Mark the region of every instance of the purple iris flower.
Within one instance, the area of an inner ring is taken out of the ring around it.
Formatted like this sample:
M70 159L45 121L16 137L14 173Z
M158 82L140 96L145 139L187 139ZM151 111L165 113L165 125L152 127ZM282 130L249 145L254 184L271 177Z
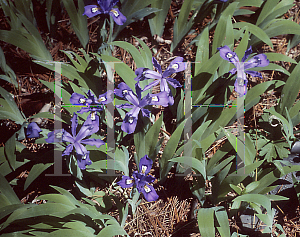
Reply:
M122 82L118 85L118 89L115 89L115 94L120 97L125 99L131 103L132 103L132 105L128 104L128 103L120 105L116 105L117 108L131 108L131 110L127 113L126 114L121 127L122 130L127 133L130 134L134 132L137 124L138 116L139 112L142 111L142 115L145 116L149 117L150 111L144 108L142 108L150 104L152 100L149 94L147 95L141 100L141 93L138 93L138 97L134 94L130 87L123 82Z
M122 130L127 133L130 134L134 132L137 124L138 115L141 110L143 116L149 117L150 112L148 109L142 108L148 105L161 105L166 107L168 104L168 97L166 92L163 92L155 94L148 94L141 100L141 94L142 90L138 83L136 83L136 87L137 97L133 92L130 87L123 82L118 85L118 89L115 89L115 94L120 97L125 99L133 105L127 103L120 105L116 105L117 108L131 108L131 110L126 114L121 127Z
M98 99L95 102L95 103L105 105L112 102L114 100L113 96L114 92L110 90L109 89L106 93L99 95Z
M26 132L27 139L28 138L38 138L39 136L39 132L43 131L39 128L39 127L35 122L31 122L28 126Z
M48 133L48 138L44 140L48 143L62 142L63 134L64 136L65 130L63 129L59 129Z
M147 90L154 86L158 85L159 82L160 84L160 89L161 93L163 91L167 92L167 93L169 100L168 104L173 106L174 102L174 99L171 91L168 85L169 83L173 88L181 87L180 83L179 83L176 79L168 77L170 76L174 73L176 73L182 71L186 69L186 65L183 61L183 57L178 57L173 60L170 64L168 68L162 73L162 70L156 59L153 56L152 61L152 62L154 66L157 70L158 72L145 68L140 68L136 69L135 74L138 76L134 79L139 82L139 81L147 79L156 79L144 88L143 91Z
M77 154L77 162L78 166L81 170L85 170L87 165L91 165L92 163L92 162L89 157L89 153L91 152L87 151L87 153L83 155L81 155Z
M108 14L113 17L114 20L116 24L121 25L123 25L126 21L127 20L125 16L120 12L118 8L114 8L114 7L118 2L120 0L97 0L98 5L88 5L83 8L85 8L85 12L83 14L90 18L95 16L99 14Z
M87 97L78 93L73 93L70 98L70 103L74 105L78 105L82 107L79 111L76 111L81 114L91 111L94 111L99 112L103 110L104 109L100 106L96 105L95 100L95 96L91 93L90 89L87 94Z
M149 183L152 183L155 179L156 178L151 175L146 175L149 173L152 166L153 162L146 154L145 156L141 158L139 165L139 171L141 172L134 171L133 175L133 179L128 176L123 176L121 181L117 182L118 186L119 185L123 188L129 188L133 186L135 184L137 188L138 192L142 192L145 198L148 202L155 201L157 200L159 196L158 195L152 185L149 185Z
M246 50L241 62L240 62L238 57L236 53L230 50L230 49L227 45L219 48L218 49L220 52L220 56L224 59L230 62L235 65L236 68L233 68L233 69L229 71L232 75L233 74L237 72L237 78L234 85L235 86L235 90L239 95L239 97L241 97L247 93L247 85L248 81L246 77L246 73L250 74L251 76L258 77L262 78L262 74L256 71L246 70L247 69L257 67L264 67L269 65L269 60L268 60L266 55L264 54L259 54L255 56L246 62L245 61L249 56L252 52L252 48L251 46Z
M70 142L70 143L66 148L62 155L70 155L70 154L74 146L76 151L77 155L79 161L87 159L86 163L87 162L89 162L89 157L88 152L83 144L99 147L105 144L101 139L83 139L86 137L91 135L99 130L99 118L96 114L94 119L94 121L91 115L89 115L80 130L76 136L76 130L78 123L77 114L74 113L73 117L71 120L72 124L71 129L72 131L72 135L66 131L64 133L62 137L62 141L66 142Z
M113 91L107 91L106 93L99 95L99 97L98 99L92 94L90 90L89 90L87 94L87 97L83 95L77 93L73 93L70 98L70 103L74 105L79 105L83 107L78 111L77 112L81 114L84 113L91 111L94 112L101 112L103 109L103 105L107 104L113 101Z

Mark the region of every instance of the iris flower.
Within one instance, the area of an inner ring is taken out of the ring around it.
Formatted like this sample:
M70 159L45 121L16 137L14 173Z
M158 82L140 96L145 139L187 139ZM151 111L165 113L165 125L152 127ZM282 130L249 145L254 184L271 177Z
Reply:
M83 144L99 147L105 144L101 139L83 139L86 137L91 135L99 130L99 117L92 112L87 118L76 136L76 130L78 123L77 114L74 113L71 120L72 124L71 127L72 135L68 132L63 129L59 129L48 133L48 138L44 140L49 143L58 142L71 142L66 148L62 155L70 155L74 146L76 151L77 163L80 169L84 170L86 165L90 165L92 162L89 157L89 151L86 150L85 146L81 145Z
M82 144L90 145L95 146L98 148L105 143L100 139L83 139L86 137L91 135L99 130L99 118L96 114L94 121L91 114L89 115L77 135L76 134L76 130L78 123L77 114L74 113L73 117L71 120L72 124L71 128L72 132L72 135L63 129L53 131L47 134L49 138L45 139L48 143L59 142L71 142L66 148L62 155L70 155L74 146L77 154L77 162L80 169L86 169L85 165L89 165L92 163L89 157L89 153L86 149Z
M152 62L154 66L157 70L158 72L145 68L140 68L136 69L135 74L138 76L134 79L139 82L139 81L147 79L156 79L144 88L143 91L147 90L154 86L158 85L159 82L160 84L160 89L161 93L163 91L167 92L167 93L169 100L169 105L173 105L174 103L174 99L171 91L168 85L169 83L173 88L181 87L181 85L176 79L168 77L170 76L174 73L176 73L182 71L186 69L186 65L183 61L183 57L178 57L173 60L170 64L168 68L162 73L162 70L156 59L153 56L152 61Z
M87 164L88 165L91 165L92 163L92 162L89 157L89 153L91 152L87 151L88 152L84 155L81 155L77 154L77 163L78 167L82 170L86 169Z
M31 122L28 126L26 132L27 139L28 138L38 138L39 136L39 132L43 131L39 128L39 127L35 122Z
M64 136L65 130L63 129L58 129L54 131L48 133L48 138L44 140L48 143L62 142L63 134Z
M121 105L116 105L117 108L131 108L131 110L126 114L121 127L122 130L127 133L130 134L134 132L137 124L138 115L141 110L143 116L149 117L150 111L144 108L145 106L150 105L156 104L156 105L160 104L166 106L168 101L166 93L160 93L152 95L148 94L141 100L141 89L138 83L136 86L137 96L134 94L130 87L123 82L118 85L118 89L115 89L115 94L120 97L125 99L131 103L131 104L126 103Z
M88 139L82 140L86 137L91 135L99 130L99 117L95 116L96 123L92 120L92 116L90 114L87 118L77 135L76 134L76 130L78 123L77 114L73 113L73 117L71 120L72 124L71 128L72 132L72 135L66 131L65 130L64 134L62 138L62 141L66 142L70 142L70 143L66 148L62 155L69 155L73 149L73 147L75 147L76 153L79 155L83 156L87 154L87 152L86 148L82 144L90 145L99 148L100 146L106 144L100 139Z
M230 50L230 49L227 45L219 48L218 49L220 52L220 56L224 59L230 62L235 65L236 68L233 68L233 69L229 71L232 75L233 74L237 72L237 78L234 85L235 87L235 91L239 94L239 98L240 97L247 93L247 85L248 81L246 77L246 73L250 74L251 76L258 77L262 78L262 74L256 71L246 70L247 69L257 67L264 67L269 65L269 60L268 60L266 55L264 54L259 54L255 56L246 62L245 61L249 56L252 52L252 48L251 46L246 50L241 62L240 62L238 57L236 53Z
M125 16L120 12L118 8L114 8L114 7L118 2L120 0L97 0L98 5L88 5L83 8L85 8L85 12L83 14L90 18L95 16L99 14L108 14L113 17L114 20L116 24L121 25L123 25L126 21L127 20Z
M99 95L99 97L98 99L92 94L90 90L89 90L87 94L87 97L81 94L77 93L73 93L70 98L70 103L73 105L80 105L83 107L78 111L77 112L81 114L84 113L91 111L94 112L101 112L103 109L103 105L107 104L113 101L113 96L112 98L113 92L114 91L107 91L106 93Z
M117 182L118 186L119 185L123 188L129 188L133 186L135 184L137 188L138 192L142 192L145 198L148 202L155 201L157 200L159 196L157 194L155 190L152 185L149 185L149 183L152 183L155 179L156 178L151 175L146 175L149 173L152 166L153 162L146 154L145 156L141 158L139 165L139 171L141 172L134 171L133 175L133 179L128 176L123 176L121 181Z

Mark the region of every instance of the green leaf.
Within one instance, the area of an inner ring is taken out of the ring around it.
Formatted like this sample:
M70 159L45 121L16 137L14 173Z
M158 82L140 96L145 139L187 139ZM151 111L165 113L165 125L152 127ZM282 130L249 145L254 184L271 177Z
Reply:
M244 156L245 165L249 165L252 164L255 157L255 154L251 154L249 150L247 149L243 150L242 154L241 152L240 154L241 150L236 148L239 147L245 147L245 144L240 139L235 136L230 132L229 132L224 129L223 130L224 132L229 141L238 154L240 158L243 158Z
M300 88L300 83L298 83L300 71L300 64L298 64L293 70L290 76L287 80L286 83L283 88L281 94L280 104L276 109L279 114L285 114L285 108L287 108L288 112L293 105L298 95Z
M233 28L242 28L246 27L250 33L251 33L268 45L273 48L273 46L272 42L269 37L270 37L269 35L265 33L265 31L259 28L259 27L247 22L238 22L233 24ZM252 45L255 43L250 42L250 45Z
M226 29L228 24L227 22L230 21L231 23L231 18L238 4L238 2L233 2L235 3L232 3L223 11L219 20L216 27L213 41L212 50L212 54L215 54L217 50L217 46L218 47L222 46L222 42L224 41L225 36L228 37L233 37L233 35L229 35L226 31L232 32L232 27L230 24L231 29ZM226 39L227 41L229 40L227 39ZM225 34L223 33L226 32Z
M265 3L258 18L256 22L256 25L259 25L273 10L276 6L280 0L267 0L269 1L265 1Z
M251 0L251 2L248 1L250 0L239 0L239 3L237 7L239 9L240 7L247 6L251 6L260 7L263 2L263 0Z
M6 80L7 81L17 87L19 86L17 81L16 76L13 70L7 65L6 61L5 56L1 47L0 48L0 67L2 70L6 75L0 75L0 79Z
M286 5L283 7L279 8L277 7L281 4L280 3L284 3L284 1L282 1L277 5L272 13L267 16L261 24L259 24L259 27L263 29L274 20L274 19L279 18L282 16L293 7L293 4ZM276 9L277 8L279 9Z
M128 236L125 230L117 223L117 224L110 225L105 227L105 228L101 230L97 236L98 237L113 237L117 235L124 235Z
M229 184L230 187L239 195L243 194L242 193L242 190L237 186L233 184Z
M14 133L12 137L9 138L5 144L5 153L6 157L9 162L9 163L13 170L15 170L16 160L16 156L15 152L16 148L16 133Z
M39 200L46 200L50 202L58 203L63 204L69 206L73 208L76 208L76 205L72 202L71 202L69 198L64 195L58 194L46 194L39 196Z
M285 84L281 81L280 81L272 80L274 81L269 81L261 83L256 85L248 91L246 96L245 103L245 111L247 111L250 109L259 102L261 98L260 95L261 95L267 91L272 85L280 85Z
M74 52L70 51L66 51L62 50L62 52L63 52L67 55L69 59L79 72L83 72L87 69L88 65L88 61L87 63L84 59Z
M244 191L245 193L249 193L256 189L260 184L260 182L258 181L254 181L252 182L246 186L246 187Z
M137 153L138 159L140 159L144 156L146 155L145 150L145 141L146 143L145 136L145 132L143 128L140 131L134 134L134 142Z
M169 10L171 2L171 0L167 0L163 1L156 1L151 4L151 7L154 8L160 9L162 10L155 13L148 17L148 20L152 36L156 35L161 36L162 36L163 33L165 20Z
M215 215L219 223L219 227L217 227L218 230L221 236L222 237L230 237L230 225L228 220L228 216L226 211L224 207L216 207L215 210Z
M280 35L287 34L291 34L300 35L300 25L297 24L297 23L290 20L282 19L276 19L266 27L263 30L268 37L271 38ZM261 40L265 42L264 40L256 35L260 40L256 38L251 39L250 44L251 45L253 45L259 43L260 41Z
M241 201L250 202L257 203L255 204L262 205L265 209L266 207L267 213L271 213L271 203L269 199L265 195L259 194L244 194L246 195L239 196L234 199L233 202L237 202L240 203Z
M283 73L289 76L290 74L287 70L280 66L276 64L270 63L269 64L269 65L265 67L259 67L253 68L250 70L256 71L269 70L274 71L278 71Z
M205 160L200 161L197 159L193 157L181 156L182 157L178 157L170 159L169 161L173 162L177 162L185 164L191 165L192 168L195 169L200 172L202 176L206 179L206 173ZM187 160L189 160L192 162L187 162Z
M66 190L60 187L55 186L51 185L49 186L53 188L56 190L60 193L66 196L73 204L78 205L80 202L76 200L72 194Z
M71 229L62 229L54 231L48 234L47 237L55 237L64 236L85 237L93 237L96 235L92 234L86 227L85 229L81 226L80 225L81 229L79 230ZM78 225L78 222L77 222L73 224L76 225ZM64 226L64 228L68 227L66 226ZM71 224L71 222L67 223L70 224Z
M279 61L290 62L296 64L298 63L293 59L290 57L283 54L277 53L264 53L267 57L269 60L270 61Z
M84 79L78 72L76 68L71 65L66 63L62 63L53 61L33 61L36 63L55 72L56 63L60 63L61 67L61 74L71 80L71 81L78 80L79 85L82 87L87 89L88 90L89 88L86 82L87 78ZM39 81L43 82L43 80L41 80ZM69 102L68 102L65 104L69 104ZM73 54L75 54L74 52Z
M105 55L101 55L100 57L103 61L108 62L114 62L114 68L117 73L132 90L135 91L135 83L136 83L134 79L136 76L132 69L124 63L122 62L118 59L111 56Z
M28 177L26 179L24 186L24 190L26 190L31 183L43 172L54 163L46 163L48 164L38 163L40 164L35 164L30 171Z
M162 113L158 120L152 125L148 131L145 136L145 141L148 141L146 142L145 143L145 153L148 154L149 158L153 160L156 158L155 149L157 142L160 130L162 123L163 113Z
M14 45L22 49L31 54L31 56L35 58L35 59L52 60L52 57L50 53L46 48L40 35L38 31L32 23L25 18L26 17L21 14L16 15L24 25L23 31L19 30L12 29L11 31L1 30L0 31L0 40L1 40Z
M83 16L84 10L84 4L83 0L78 0L78 13L75 6L74 1L72 1L62 0L65 7L67 11L71 21L72 27L73 28L83 47L85 48L89 40L89 36L87 24L87 17Z
M229 157L219 163L220 164L214 163L214 167L210 169L207 168L207 175L212 176L213 176L225 167L235 158L237 157L234 155L233 155ZM210 163L211 164L213 164L211 160Z
M143 56L144 60L146 60L146 66L147 64L146 68L152 69L153 68L152 59L152 53L148 46L140 39L136 37L133 36L141 45L143 49L143 51L141 48L139 49L141 54L145 56Z
M236 47L235 52L238 55L239 59L243 59L241 58L243 57L248 46L249 38L249 33L247 29L246 29L244 34L238 46Z
M213 80L212 74L216 74L215 73L217 69L224 60L221 58L219 54L214 54L206 63L202 64L198 70L197 75L193 77L192 84L192 96L193 96L192 100L192 104L194 105L199 104L200 100L203 99L206 94L207 88L212 84Z
M133 59L136 64L137 68L143 67L147 67L146 61L145 63L143 56L142 58L141 55L139 51L136 47L129 43L124 41L115 41L109 44L111 45L115 45L124 49L128 52L130 53L133 58Z
M175 152L178 145L179 140L180 140L183 129L186 122L186 120L180 124L172 134L165 148L161 158L159 161L161 169L160 170L160 178L162 179L168 173L170 166L167 166L168 162L173 156Z
M53 114L49 112L40 112L42 113L38 113L34 115L29 117L30 118L41 118L54 119L54 114ZM63 122L63 120L56 115L55 118L55 120Z
M0 112L0 116L2 115L4 117L12 115L12 118L14 118L16 123L19 124L23 124L25 121L24 117L19 110L11 94L6 91L6 90L1 87L0 88L0 92L1 96L5 99L6 104L10 107L10 111L3 111L2 108ZM1 103L1 106L3 106L3 103Z
M87 188L86 184L82 181L83 182L75 181L76 186L77 186L81 193L89 197L93 196L92 195L92 191L91 193L90 189Z
M248 15L254 14L255 12L250 10L244 9L237 9L237 11L236 9L233 15L233 16Z
M207 26L203 31L199 40L197 44L197 48L195 66L195 75L199 74L199 71L201 67L209 58L209 30Z
M214 219L214 209L212 208L201 208L198 210L197 219L199 228L201 236L204 237L210 237L215 236Z
M3 205L3 203L0 204L0 206L3 206L0 209L0 220L5 217L7 216L16 210L20 208L24 207L24 203L23 205L19 200L19 204L13 204L7 205ZM8 198L5 199L9 202L10 202Z
M178 18L175 19L175 22L173 28L173 41L171 45L171 52L172 52L176 49L183 38L188 32L191 28L194 22L194 20L197 15L198 11L194 11L194 12L191 18L188 21L189 16L192 6L193 1L184 1L179 14Z
M157 0L128 0L123 2L122 7L123 8L119 9L123 14L123 15L127 17L127 21L122 25L115 26L114 29L114 33L112 37L112 42L124 28L133 22L140 20L142 18L158 11L160 11L160 9L147 7L148 5L153 3L153 2Z
M122 145L122 149L117 148L115 151L115 164L114 168L117 170L123 171L124 173L124 175L129 176L129 169L128 165L129 159L129 154L127 149L123 146Z
M20 204L20 200L19 199L12 188L11 187L5 178L5 176L4 178L0 172L0 188L1 194L3 194L11 204ZM2 208L1 210L3 210ZM2 213L1 211L0 213Z

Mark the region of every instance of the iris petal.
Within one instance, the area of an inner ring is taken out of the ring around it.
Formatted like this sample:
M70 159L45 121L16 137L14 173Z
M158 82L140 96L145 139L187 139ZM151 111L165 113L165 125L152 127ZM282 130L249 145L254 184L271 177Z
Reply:
M154 186L148 185L146 185L142 188L142 192L145 198L148 202L156 201L159 197L158 195L153 187Z
M113 8L109 11L109 15L111 15L112 16L114 20L117 25L122 25L126 22L127 18L120 12L118 8Z
M152 57L152 62L154 66L158 71L161 75L162 74L162 70L160 65L154 57Z
M96 5L88 5L84 7L85 11L84 11L83 15L85 15L90 18L96 16L96 15L104 13L104 12L100 10L100 8Z
M146 155L140 159L139 166L139 171L142 173L146 175L149 173L152 166L153 162L148 156L149 155ZM147 167L146 168L144 171L143 167Z
M87 153L83 155L81 155L77 154L77 163L78 167L82 170L85 170L87 165L91 165L92 163L92 162L89 157L89 151L87 151Z
M81 143L84 144L88 145L95 146L98 148L102 145L106 144L105 143L103 140L99 139L84 139L86 140L82 140Z
M121 178L123 179L116 183L119 185L123 188L129 188L133 186L134 184L134 180L132 179L128 176L125 176L125 175Z
M35 122L31 122L28 126L26 132L27 139L28 138L38 138L39 136L39 132L43 131L39 128L39 127Z

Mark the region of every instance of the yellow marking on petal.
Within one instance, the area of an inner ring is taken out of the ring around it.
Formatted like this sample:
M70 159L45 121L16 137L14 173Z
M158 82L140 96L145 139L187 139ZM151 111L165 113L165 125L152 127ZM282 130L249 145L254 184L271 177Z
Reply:
M87 101L83 98L80 98L79 101L79 103L83 104Z
M144 175L147 169L147 166L142 166L142 171L141 171Z
M172 68L174 69L178 69L179 67L179 66L176 62L173 66L172 64Z
M120 16L119 15L119 14L116 10L113 9L109 11L112 12L115 16L116 17Z
M152 101L156 102L160 101L159 100L157 96L153 96L152 99Z
M132 124L134 120L132 116L131 115L128 119L129 123Z
M55 136L58 140L59 139L62 137L62 133L56 133Z
M227 53L226 56L228 58L232 58L233 56L233 54L229 53Z
M94 13L95 13L101 8L96 8L98 7L94 8L91 8L91 12Z
M95 114L96 116L96 112L94 111L92 112L91 113L91 120L95 121L94 120L96 119Z
M100 97L97 101L99 102L106 101L106 98L104 97Z
M147 193L151 192L151 189L146 185L145 184L144 189L146 192Z

